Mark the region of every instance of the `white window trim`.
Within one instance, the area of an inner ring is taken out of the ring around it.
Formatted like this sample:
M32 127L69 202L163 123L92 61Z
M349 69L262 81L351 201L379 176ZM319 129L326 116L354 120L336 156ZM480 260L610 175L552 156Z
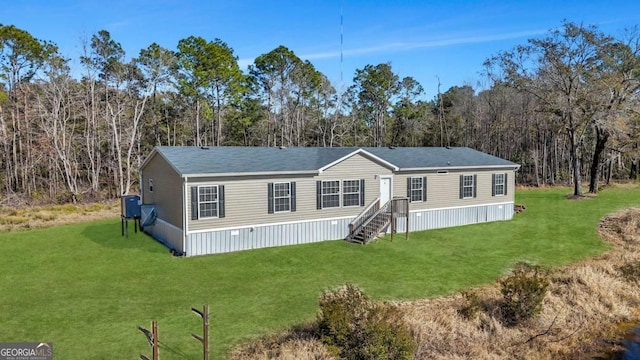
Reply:
M346 208L355 207L360 207L360 200L361 192L360 192L362 184L360 183L361 179L343 179L340 184L341 188L340 207ZM344 205L344 196L347 195L353 195L355 194L359 195L358 196L358 203L355 205ZM344 182L346 182L347 181L353 181L357 182L357 192L353 192L347 193L344 188Z
M292 203L291 200L291 182L274 182L273 185L273 200L272 198L273 203L272 204L274 213L282 213L291 212ZM278 185L279 184L288 184L288 196L279 196L281 197L276 196L276 185ZM277 210L276 207L276 199L284 199L282 198L286 198L288 199L288 203L289 205L287 210Z
M362 179L331 179L327 180L321 180L322 183L321 188L321 195L322 209L350 208L355 207L361 207L360 200L362 183ZM329 194L324 192L324 183L328 182L338 182L338 192ZM344 195L354 195L356 194L358 195L358 203L353 205L344 205ZM357 182L358 186L356 192L352 192L346 193L345 191L344 182L351 181ZM338 206L325 206L325 196L338 196Z
M322 184L321 185L321 201L322 209L328 208L326 209L341 208L342 206L342 180L338 179L332 179L330 180L321 180ZM338 192L336 193L325 194L324 189L325 191L324 184L326 182L338 182ZM335 196L337 195L339 199L338 202L338 206L325 206L325 196Z
M198 205L198 220L203 219L214 219L219 218L219 210L220 212L219 203L219 197L220 195L219 190L219 186L217 185L201 185L197 187L198 189L198 197L197 201ZM210 201L202 202L200 199L200 189L203 188L209 188L209 187L213 188L214 186L216 189L216 201ZM216 208L216 216L202 216L202 212L200 206L200 205L205 203L214 203Z
M463 192L463 199L470 199L474 197L473 195L474 183L474 175L464 175L463 173L463 183L462 185L463 189L462 194ZM471 184L469 185L465 185L465 179L468 177L472 178L471 179ZM470 188L470 196L465 196L466 191L464 190L468 188Z
M506 181L505 180L506 174L504 173L496 173L494 179L495 177L494 192L495 196L505 196L506 185ZM497 189L499 184L500 185L502 185L502 193L498 193ZM502 179L502 180L501 184L498 183L498 177L499 175Z
M411 203L414 203L423 202L424 196L423 192L424 190L424 177L410 177L411 184L410 195L411 195L410 199L409 199ZM420 192L420 196L418 200L413 200L413 192L419 190ZM420 179L420 185L419 189L414 187L413 179Z

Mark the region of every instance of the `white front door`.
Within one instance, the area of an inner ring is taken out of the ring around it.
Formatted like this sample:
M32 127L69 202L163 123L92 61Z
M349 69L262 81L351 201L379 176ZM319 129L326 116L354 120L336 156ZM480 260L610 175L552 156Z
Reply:
M391 186L392 184L391 177L380 177L380 204L382 205L388 202L391 198L392 194L392 190Z

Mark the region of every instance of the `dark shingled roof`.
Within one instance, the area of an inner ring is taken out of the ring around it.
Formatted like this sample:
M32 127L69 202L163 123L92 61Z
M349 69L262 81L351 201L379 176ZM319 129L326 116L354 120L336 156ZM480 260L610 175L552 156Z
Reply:
M409 147L387 148L365 147L297 147L286 148L270 147L181 147L161 146L154 148L156 152L166 159L176 170L181 175L195 176L200 175L262 173L314 172L359 150L364 156L373 155L402 170L409 169L471 167L519 167L515 163L465 147L442 148L438 147Z
M436 168L457 167L510 166L517 167L518 165L510 161L499 158L467 147L400 147L396 148L378 147L364 147L362 149L375 155L395 165L401 169L418 168Z

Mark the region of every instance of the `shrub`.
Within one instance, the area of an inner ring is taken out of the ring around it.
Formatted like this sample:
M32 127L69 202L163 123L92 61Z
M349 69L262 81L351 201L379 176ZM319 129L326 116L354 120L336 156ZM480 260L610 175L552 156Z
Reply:
M355 285L347 284L333 291L324 292L321 297L319 306L318 327L319 337L333 355L340 358L359 360L372 359L412 359L416 344L403 321L400 311L396 308L385 304L377 304L373 302Z
M472 319L476 317L478 313L482 308L482 304L478 296L475 292L470 290L461 292L464 298L464 302L462 306L458 310L460 315L467 319Z
M502 313L503 319L507 325L515 325L529 319L540 312L542 307L542 303L546 294L549 283L546 272L541 267L525 263L519 263L514 268L511 275L505 278L500 281L501 291L503 298L500 308Z

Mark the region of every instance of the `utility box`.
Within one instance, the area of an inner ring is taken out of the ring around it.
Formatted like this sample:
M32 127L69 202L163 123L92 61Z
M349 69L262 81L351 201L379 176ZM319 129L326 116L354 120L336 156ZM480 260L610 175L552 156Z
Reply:
M125 195L121 197L121 217L125 219L140 219L141 215L141 203L139 195Z

